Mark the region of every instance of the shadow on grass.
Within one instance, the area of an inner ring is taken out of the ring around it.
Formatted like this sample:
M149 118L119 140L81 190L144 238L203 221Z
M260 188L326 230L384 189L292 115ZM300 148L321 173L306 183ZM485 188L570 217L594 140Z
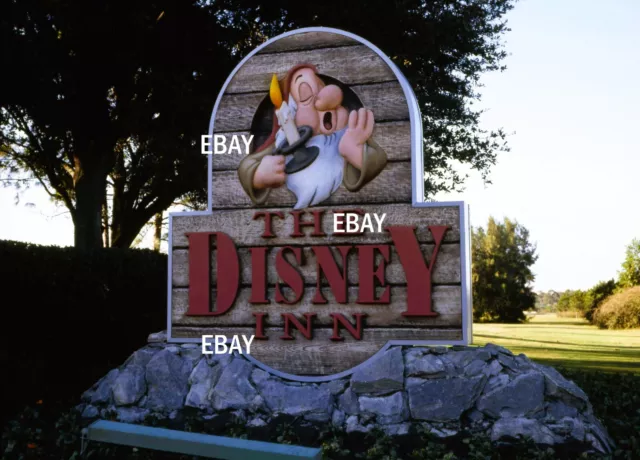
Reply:
M584 321L565 321L567 322L559 321L529 321L524 323L520 323L523 325L530 325L535 326L539 325L554 326L560 327L567 326L589 326L590 324Z
M607 348L614 349L618 351L627 351L638 355L638 359L640 360L640 347L631 347L610 345L590 344L581 344L568 342L550 341L527 339L519 337L513 337L513 338L502 336L479 334L474 334L474 337L499 340L512 340L520 342L530 342L544 344L557 345L581 346L599 348ZM576 349L576 352L584 352L580 349ZM583 351L587 352L590 350L585 350Z

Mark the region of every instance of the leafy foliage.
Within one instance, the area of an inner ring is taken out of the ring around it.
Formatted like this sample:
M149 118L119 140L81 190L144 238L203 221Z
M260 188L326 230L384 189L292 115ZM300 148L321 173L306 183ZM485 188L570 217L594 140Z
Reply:
M621 288L625 288L640 285L640 239L635 239L626 247L626 252L625 259L622 265L622 269L619 275L619 280L618 282Z
M478 99L481 74L503 70L503 36L508 29L503 18L516 0L449 0L388 2L384 0L351 2L328 0L312 5L291 0L268 4L255 0L145 0L134 5L124 0L100 1L68 0L52 2L6 0L0 3L0 33L5 67L10 69L0 90L0 151L4 158L0 170L12 186L33 178L70 210L75 224L76 246L89 248L101 246L102 215L108 190L112 192L110 210L113 247L128 247L144 224L183 195L195 196L200 202L205 201L205 158L200 154L199 136L206 132L211 109L222 84L242 56L268 38L291 29L308 26L329 26L348 30L372 41L391 57L408 78L416 93L423 116L427 194L462 188L465 178L456 172L455 163L462 163L480 172L486 179L499 151L508 150L503 130L486 131L479 127L480 111L472 106Z
M506 219L501 224L490 217L486 229L480 227L473 230L472 241L473 316L475 321L521 322L526 318L524 312L534 307L536 299L531 287L534 277L531 267L537 259L536 248L529 240L529 233L527 229L516 222Z
M164 255L145 250L100 249L94 252L79 251L73 248L63 248L6 241L0 241L0 290L8 300L3 304L11 320L0 321L0 363L3 374L12 377L4 379L0 417L8 417L27 403L41 399L45 401L66 401L79 395L111 369L120 365L132 351L144 345L149 334L166 328L166 289L167 259ZM106 340L116 334L119 340Z
M617 293L606 299L593 315L593 320L594 324L601 328L618 329L640 328L640 286L636 286Z

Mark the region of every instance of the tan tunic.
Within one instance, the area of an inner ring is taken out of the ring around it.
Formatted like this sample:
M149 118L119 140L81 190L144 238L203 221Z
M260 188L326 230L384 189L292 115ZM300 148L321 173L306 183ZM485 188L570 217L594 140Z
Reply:
M371 139L365 144L363 154L362 171L356 168L345 160L345 165L343 175L343 184L348 191L355 192L359 190L379 174L385 166L387 162L387 156L383 149ZM240 163L238 170L239 179L245 191L249 196L254 204L264 204L269 194L270 189L256 189L253 185L253 179L255 172L263 157L272 153L276 145L272 144L260 152L247 155Z

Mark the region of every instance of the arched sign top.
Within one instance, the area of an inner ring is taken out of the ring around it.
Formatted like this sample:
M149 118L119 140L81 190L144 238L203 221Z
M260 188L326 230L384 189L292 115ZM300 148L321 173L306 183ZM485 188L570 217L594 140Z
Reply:
M170 214L168 337L173 342L201 342L203 336L254 336L248 358L267 371L291 380L324 381L348 374L392 344L464 344L470 342L469 262L468 221L463 203L423 203L422 120L414 92L396 65L372 43L348 32L326 28L308 28L288 32L265 42L242 60L227 79L214 105L209 127L209 206L208 211Z

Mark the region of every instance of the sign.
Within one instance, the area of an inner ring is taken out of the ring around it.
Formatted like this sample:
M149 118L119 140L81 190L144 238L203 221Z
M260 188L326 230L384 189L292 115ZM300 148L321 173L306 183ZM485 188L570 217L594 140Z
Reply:
M295 380L322 381L346 375L391 344L467 344L471 341L469 234L466 206L462 203L424 203L423 183L422 122L415 95L398 68L378 48L361 38L336 29L314 28L294 31L269 40L246 57L228 78L214 106L208 135L203 136L203 148L209 155L209 209L205 211L170 214L168 340L174 342L201 342L204 335L254 336L249 359L270 372Z

